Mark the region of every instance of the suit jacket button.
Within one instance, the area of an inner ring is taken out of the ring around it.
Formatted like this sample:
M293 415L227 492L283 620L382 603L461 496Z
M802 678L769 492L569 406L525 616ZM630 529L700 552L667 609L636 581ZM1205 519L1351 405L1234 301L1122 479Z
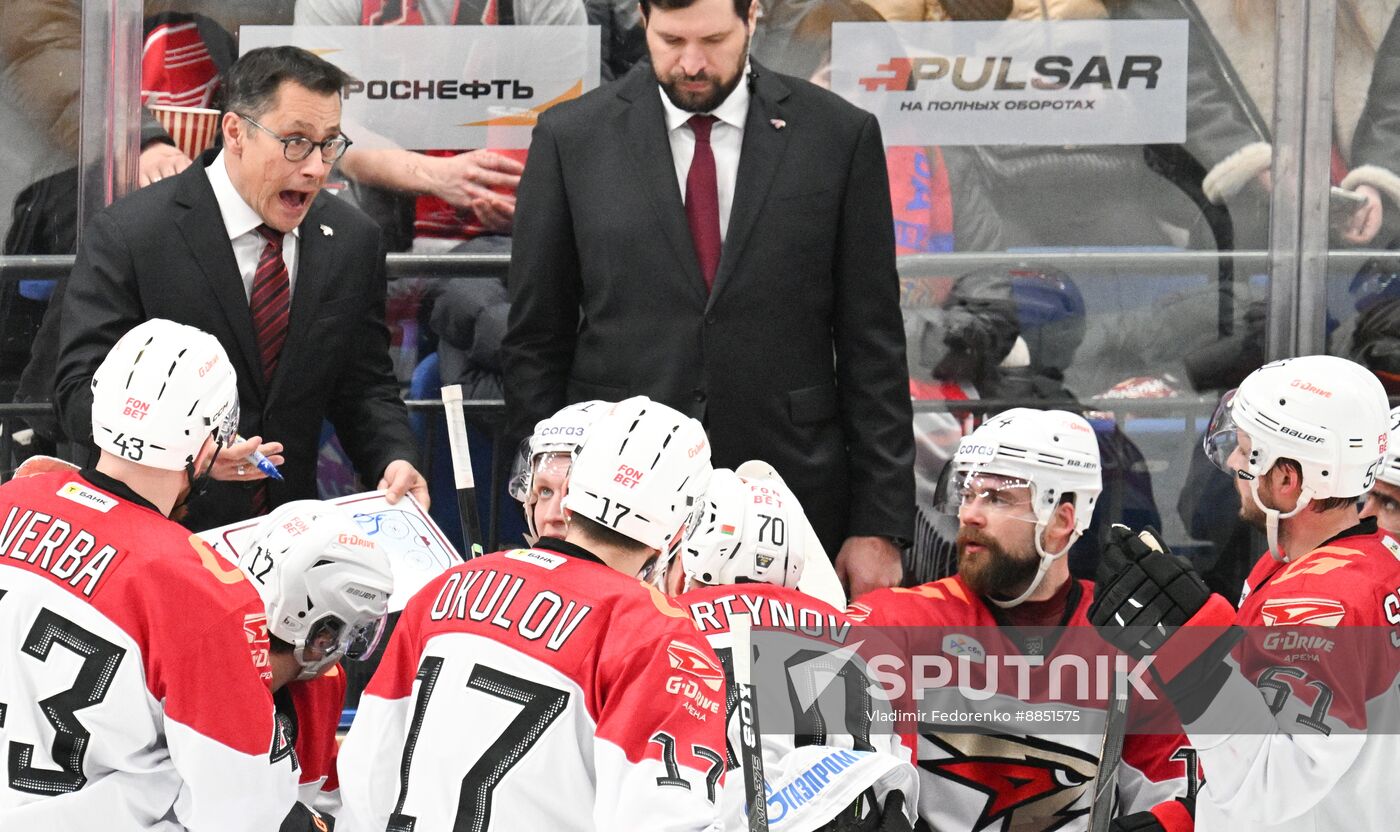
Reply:
M705 323L708 325L714 325L717 321L717 317L713 314L708 314L705 318Z
M704 391L700 390L695 390L693 395L696 402L704 402L706 399L706 395Z

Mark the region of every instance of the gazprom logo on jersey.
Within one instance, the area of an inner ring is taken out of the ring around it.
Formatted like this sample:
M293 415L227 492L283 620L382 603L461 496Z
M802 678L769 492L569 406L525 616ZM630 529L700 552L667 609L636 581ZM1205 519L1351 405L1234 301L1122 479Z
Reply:
M811 765L796 772L785 785L781 783L776 787L771 783L765 782L767 810L769 827L773 828L789 814L816 798L831 784L833 778L857 763L867 753L848 750L838 750L822 758ZM747 803L744 810L747 816Z

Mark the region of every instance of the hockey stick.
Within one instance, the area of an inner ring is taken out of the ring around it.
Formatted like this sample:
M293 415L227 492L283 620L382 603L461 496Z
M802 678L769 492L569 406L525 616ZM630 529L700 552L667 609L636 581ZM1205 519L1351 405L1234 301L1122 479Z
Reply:
M1088 822L1088 832L1108 832L1113 816L1119 767L1122 757L1128 702L1128 691L1126 673L1116 670L1111 686L1106 715L1103 741L1096 775L1093 786L1093 795Z
M463 555L468 559L483 555L481 527L477 506L475 487L463 408L462 385L454 384L442 388L441 397L444 405L458 507L463 533Z
M756 703L752 681L752 658L751 623L748 614L730 615L730 630L733 640L733 659L735 680L739 693L740 741L743 767L745 798L748 809L748 832L768 832L765 779Z

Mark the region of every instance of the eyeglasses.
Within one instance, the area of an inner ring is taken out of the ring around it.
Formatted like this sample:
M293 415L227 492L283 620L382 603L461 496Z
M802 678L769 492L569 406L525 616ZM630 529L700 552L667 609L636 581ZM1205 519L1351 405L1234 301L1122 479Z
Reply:
M297 162L305 160L316 147L320 149L322 160L329 165L339 160L353 142L345 135L338 135L319 142L301 136L285 137L266 127L247 115L236 114L254 126L267 133L282 144L284 148L284 156L288 161Z

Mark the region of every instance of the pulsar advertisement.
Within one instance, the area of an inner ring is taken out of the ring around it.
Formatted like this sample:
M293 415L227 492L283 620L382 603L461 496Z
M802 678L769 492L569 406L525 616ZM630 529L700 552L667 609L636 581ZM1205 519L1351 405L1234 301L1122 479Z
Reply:
M886 145L1092 145L1178 143L1185 139L1188 23L1184 20L1108 21L865 23L838 23L833 26L832 89L842 97L878 116Z

